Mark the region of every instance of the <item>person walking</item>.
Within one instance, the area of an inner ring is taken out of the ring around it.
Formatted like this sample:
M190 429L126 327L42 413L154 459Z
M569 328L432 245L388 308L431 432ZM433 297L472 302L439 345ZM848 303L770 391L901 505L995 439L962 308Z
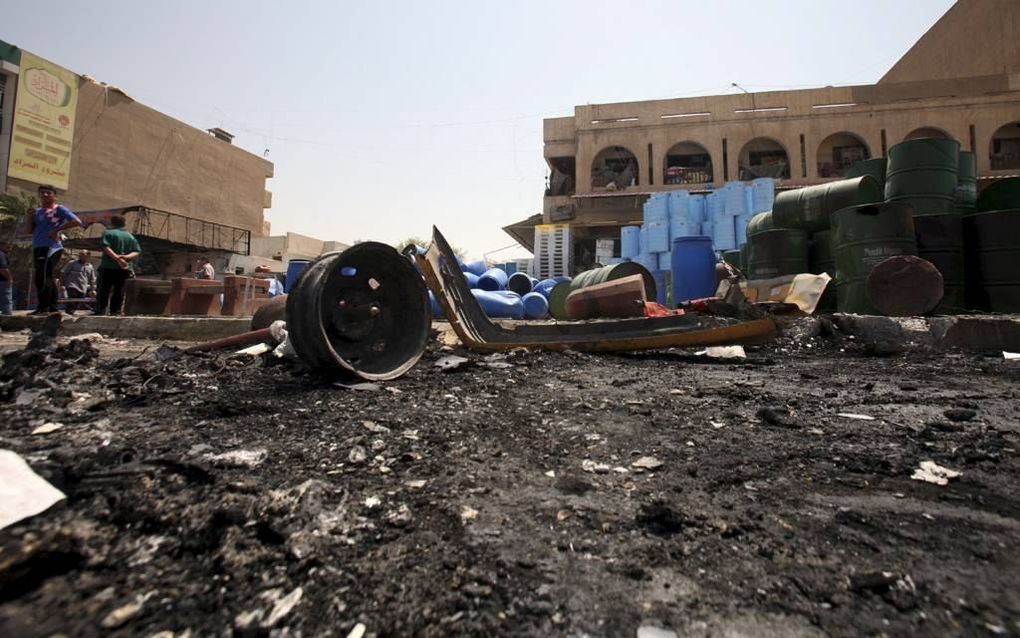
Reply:
M57 312L57 290L55 284L55 271L63 252L61 237L62 231L82 225L77 216L67 208L57 203L56 190L53 186L41 185L38 190L42 205L30 211L27 218L27 226L33 237L33 261L34 281L38 298L37 308L32 314L43 314L49 312Z
M137 240L125 227L126 222L124 216L114 215L110 221L110 226L104 233L101 240L103 254L99 269L99 277L95 315L107 314L116 315L121 314L124 298L124 290L127 279L133 276L133 262L142 252Z
M13 314L13 304L12 297L13 279L10 271L9 262L6 253L6 245L0 245L0 314L7 315Z
M90 251L82 250L79 254L77 259L68 262L63 269L61 279L66 292L65 308L68 315L73 315L76 309L83 306L87 307L87 303L72 301L94 296L96 292L96 283L97 277L96 272L90 261Z

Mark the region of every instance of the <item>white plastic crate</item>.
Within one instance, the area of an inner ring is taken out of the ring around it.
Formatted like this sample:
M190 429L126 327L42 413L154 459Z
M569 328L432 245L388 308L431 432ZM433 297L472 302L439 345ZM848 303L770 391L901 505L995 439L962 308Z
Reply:
M509 260L516 265L516 272L522 272L532 276L534 276L533 269L533 264L534 260L531 258L518 258Z
M569 225L539 225L535 227L535 245L533 268L533 276L539 279L544 279L561 276L569 276L572 253L572 246Z

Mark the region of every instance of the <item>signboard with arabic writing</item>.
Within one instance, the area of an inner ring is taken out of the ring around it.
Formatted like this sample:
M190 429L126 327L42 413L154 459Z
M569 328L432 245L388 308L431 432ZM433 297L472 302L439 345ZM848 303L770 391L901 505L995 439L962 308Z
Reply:
M40 184L50 184L62 190L68 188L76 108L78 95L78 75L26 52L22 52L13 124L8 176Z

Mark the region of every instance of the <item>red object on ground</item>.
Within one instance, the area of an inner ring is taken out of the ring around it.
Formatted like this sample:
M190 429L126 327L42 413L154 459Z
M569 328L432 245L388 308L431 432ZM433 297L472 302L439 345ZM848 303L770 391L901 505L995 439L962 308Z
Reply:
M644 315L647 317L661 317L686 314L683 309L670 309L656 302L650 302L646 301L644 304Z

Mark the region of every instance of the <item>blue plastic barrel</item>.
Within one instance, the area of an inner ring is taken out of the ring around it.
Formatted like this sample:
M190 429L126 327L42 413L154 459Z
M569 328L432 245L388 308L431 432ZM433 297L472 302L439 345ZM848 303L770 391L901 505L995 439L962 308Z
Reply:
M690 195L688 206L691 220L699 224L704 222L706 218L706 214L705 210L706 206L706 200L704 195Z
M656 270L658 266L658 261L657 256L653 253L642 253L632 260L630 260L643 266L649 271Z
M477 289L478 287L479 277L472 272L464 271L463 274L467 282L470 289Z
M764 177L752 180L750 187L752 192L752 213L758 213L772 210L775 194L775 185L774 178Z
M731 250L737 248L736 244L735 225L731 216L725 210L717 211L713 223L713 229L712 240L714 245L717 250Z
M640 226L625 226L621 228L621 256L624 258L632 258L640 253Z
M648 222L644 225L647 229L647 243L646 250L651 253L668 252L670 249L670 229L668 220L657 220Z
M703 221L701 225L701 231L700 235L704 236L713 237L714 235L714 223L712 219L708 219Z
M522 297L522 301L524 308L524 316L530 319L542 319L547 317L549 309L548 298L539 292L529 292Z
M428 289L428 294L430 306L433 318L443 318L444 314L435 297L432 291Z
M642 224L639 229L639 255L643 254L648 252L647 230L647 226L644 224Z
M672 266L672 253L670 252L656 253L657 261L656 270L663 271L669 271Z
M476 289L471 291L473 295L487 316L491 318L499 318L520 319L524 318L524 306L521 297L515 293L507 291L489 291Z
M478 288L484 291L498 291L506 289L508 278L507 274L501 268L492 268L487 270L479 277L478 284Z
M523 296L531 292L538 280L523 272L515 272L509 276L507 283L507 289Z
M667 270L654 270L650 271L656 286L656 302L662 305L666 305L667 289Z
M749 213L734 218L736 248L738 248L744 244L747 240L747 226L754 213Z
M309 260L303 259L291 259L288 263L285 279L285 291L289 293L294 283L300 274L309 264Z
M461 266L462 271L470 272L480 277L489 269L484 260L475 260L477 261L463 262Z
M550 293L553 287L559 282L554 279L545 279L540 281L534 286L533 291L542 295L548 299Z
M745 192L745 183L738 181L732 181L726 183L722 190L724 194L724 206L726 214L733 216L745 214L748 212L748 193Z
M703 236L678 238L673 242L672 263L672 283L673 299L675 303L712 296L716 291L715 274L716 259L711 238Z
M684 190L669 191L668 198L667 208L670 218L679 215L688 216L690 195L688 191Z
M643 206L643 219L645 223L652 221L659 221L668 219L668 193L653 193Z
M695 220L691 214L690 209L687 208L683 210L677 210L670 213L669 228L669 246L675 237L698 235L700 234L700 220Z

